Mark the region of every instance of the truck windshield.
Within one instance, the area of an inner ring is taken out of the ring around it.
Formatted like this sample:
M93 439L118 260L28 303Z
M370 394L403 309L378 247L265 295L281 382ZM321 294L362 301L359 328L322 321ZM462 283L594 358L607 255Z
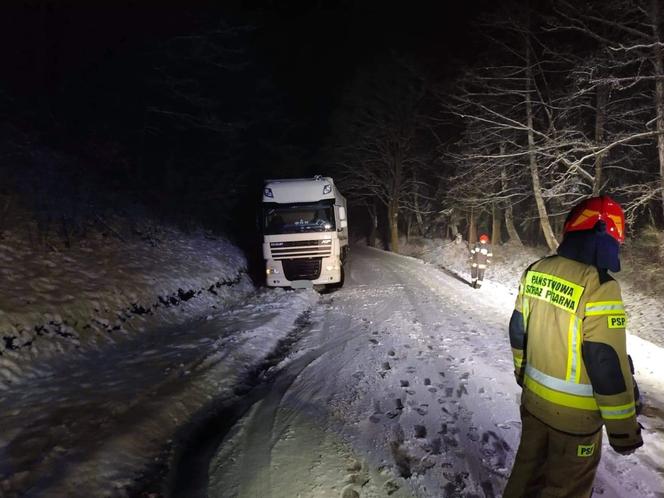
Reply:
M298 203L296 204L272 204L264 206L264 233L269 235L293 233L316 232L327 232L336 230L334 219L334 211L333 204L329 203Z

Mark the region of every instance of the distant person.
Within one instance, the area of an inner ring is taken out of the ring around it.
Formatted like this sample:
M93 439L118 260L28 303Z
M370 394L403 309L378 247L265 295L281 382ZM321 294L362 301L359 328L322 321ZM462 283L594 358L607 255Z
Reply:
M471 250L471 286L474 288L480 288L482 284L485 272L488 265L491 261L492 253L488 235L482 234Z
M642 445L641 430L636 418L635 393L626 346L626 318L619 284L607 273L620 271L619 249L624 240L625 220L621 206L607 196L585 199L570 212L564 225L564 238L556 254L535 262L524 272L509 329L517 382L522 388L521 407L522 429L520 445L503 497L508 498L544 496L579 498L590 496L601 453L603 424L611 446L618 454L629 455Z

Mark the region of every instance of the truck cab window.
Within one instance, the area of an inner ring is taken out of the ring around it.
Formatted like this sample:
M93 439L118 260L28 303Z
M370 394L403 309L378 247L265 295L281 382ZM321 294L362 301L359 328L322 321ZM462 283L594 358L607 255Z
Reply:
M284 204L276 206L270 206L265 209L265 225L266 234L280 234L310 232L322 232L335 230L334 209L332 204L316 203L314 204Z

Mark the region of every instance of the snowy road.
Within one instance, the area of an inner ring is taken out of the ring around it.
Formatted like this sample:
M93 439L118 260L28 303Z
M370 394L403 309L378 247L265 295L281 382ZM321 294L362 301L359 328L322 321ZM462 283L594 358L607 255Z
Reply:
M229 399L236 399L236 393L256 366L279 347L279 342L318 299L316 292L288 293L280 290L273 292L259 292L241 305L208 316L183 326L165 327L96 351L88 351L75 358L59 357L41 364L37 373L25 372L8 390L0 391L0 497L91 497L136 495L136 487L155 466L168 457L169 440L176 437L179 428Z
M507 287L489 282L480 290L473 290L461 279L414 259L356 246L347 285L339 291L321 296L312 291L263 290L238 306L181 327L168 328L66 361L45 362L36 378L25 377L0 394L0 496L148 496L142 492L161 491L173 497L428 497L500 496L519 441L518 395L506 330L514 299ZM642 386L649 399L649 417L642 418L647 448L629 457L618 457L605 445L596 493L606 498L664 497L664 432L661 370L652 361ZM167 478L153 472L172 462Z
M518 388L514 382L506 326L515 296L490 285L477 292L460 280L415 260L369 249L355 248L349 282L343 290L323 297L321 304L310 316L310 328L275 374L273 381L254 392L234 425L229 423L220 447L209 455L209 480L207 484L203 462L197 462L198 471L185 477L175 495L187 490L191 496L232 497L263 497L500 496L513 460L519 437ZM607 497L663 496L662 452L652 448L636 456L619 457L606 447L595 493ZM647 442L661 444L661 418L658 436L647 436Z

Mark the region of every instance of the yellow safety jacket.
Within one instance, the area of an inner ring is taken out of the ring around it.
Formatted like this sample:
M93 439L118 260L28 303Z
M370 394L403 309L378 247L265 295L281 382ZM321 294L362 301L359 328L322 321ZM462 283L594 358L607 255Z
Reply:
M606 426L611 445L618 450L642 446L640 428L636 420L633 384L626 348L626 319L619 284L605 272L595 267L560 256L551 256L537 262L527 269L521 280L514 313L510 325L510 337L517 381L523 387L522 404L525 409L546 424L558 430L573 434L591 434Z

